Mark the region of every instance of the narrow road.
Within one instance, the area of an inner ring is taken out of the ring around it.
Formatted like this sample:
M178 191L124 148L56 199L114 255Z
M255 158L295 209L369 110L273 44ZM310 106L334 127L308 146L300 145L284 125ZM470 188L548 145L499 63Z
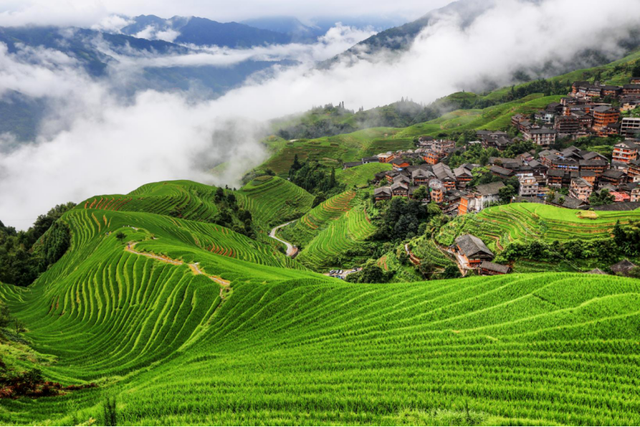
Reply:
M269 235L272 238L286 245L287 250L286 255L292 258L296 256L298 252L298 248L294 246L290 243L284 240L283 240L276 236L278 230L294 222L294 220L278 226L272 229Z

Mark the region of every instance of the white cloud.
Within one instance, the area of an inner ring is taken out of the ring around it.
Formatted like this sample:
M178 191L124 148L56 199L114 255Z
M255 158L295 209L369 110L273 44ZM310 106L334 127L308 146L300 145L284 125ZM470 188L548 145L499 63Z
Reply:
M204 171L222 158L234 166L222 177L223 183L235 184L244 170L262 161L266 154L258 143L261 128L258 122L306 110L309 106L344 101L349 108L373 107L396 101L403 95L423 103L465 88L487 76L500 83L508 83L513 71L551 61L558 62L585 48L605 48L614 54L619 54L614 42L629 28L638 27L640 14L640 1L611 0L597 15L591 12L601 4L596 0L583 1L578 8L573 0L548 0L535 3L512 0L498 0L498 6L487 12L466 28L461 29L457 17L445 17L422 32L408 52L388 62L388 56L372 57L349 66L339 64L328 71L315 69L313 61L330 57L366 35L344 27L335 28L314 46L293 45L241 50L208 48L189 55L120 57L111 70L111 79L103 83L94 82L82 73L72 59L50 51L26 49L17 56L0 49L0 90L21 90L32 96L50 95L59 102L58 114L50 118L36 144L0 155L0 220L24 228L39 214L56 204L72 200L79 201L94 194L127 192L144 183L164 179L182 178L206 181L211 179ZM246 58L300 58L301 66L279 69L271 80L256 79L213 101L195 101L183 94L162 94L147 90L126 103L112 96L112 88L129 83L131 76L145 66L230 65Z
M218 0L207 1L201 0L158 0L151 2L144 0L22 0L18 1L2 0L0 4L0 26L10 26L30 24L45 25L63 25L90 26L95 25L113 14L133 16L144 14L154 14L162 17L181 16L198 16L220 21L228 21L269 16L296 16L302 19L306 18L330 15L349 16L402 14L408 18L417 18L432 9L444 6L450 0L405 0L397 2L391 2L379 0L351 0L347 2L339 0L309 0L305 1L291 0L244 0L237 2Z
M112 14L107 16L103 18L97 23L91 26L90 28L98 31L102 31L116 33L120 33L121 29L130 24L134 22L133 20L119 15Z

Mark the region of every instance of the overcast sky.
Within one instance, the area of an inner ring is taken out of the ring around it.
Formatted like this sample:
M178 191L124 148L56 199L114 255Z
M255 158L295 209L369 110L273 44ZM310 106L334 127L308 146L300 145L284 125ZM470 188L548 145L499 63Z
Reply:
M95 24L111 14L121 14L132 16L143 14L153 14L166 18L176 15L187 16L198 16L220 21L229 21L268 16L295 16L303 20L315 17L332 16L347 16L380 15L401 16L408 20L417 18L436 8L441 7L451 2L450 0L401 0L397 1L379 0L261 0L155 0L151 2L147 0L0 0L0 25L47 24L87 26Z

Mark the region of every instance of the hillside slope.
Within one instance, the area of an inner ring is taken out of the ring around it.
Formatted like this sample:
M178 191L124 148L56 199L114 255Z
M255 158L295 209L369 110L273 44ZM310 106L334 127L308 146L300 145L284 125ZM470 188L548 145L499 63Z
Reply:
M384 424L403 425L590 424L637 425L640 421L640 394L637 390L640 331L640 281L620 277L561 273L525 274L403 284L355 285L312 273L270 247L213 224L146 212L102 209L82 203L61 218L72 230L72 248L28 289L0 284L0 297L28 330L20 338L30 343L45 378L67 384L97 383L97 387L48 398L2 399L1 424L104 424L103 407L106 397L116 397L118 425ZM324 229L317 237L357 220L357 206ZM138 190L152 195L165 190L156 184Z

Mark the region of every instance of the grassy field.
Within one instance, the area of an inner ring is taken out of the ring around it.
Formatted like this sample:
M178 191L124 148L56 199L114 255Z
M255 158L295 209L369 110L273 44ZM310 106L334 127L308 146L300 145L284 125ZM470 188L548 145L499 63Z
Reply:
M370 163L343 170L341 169L336 171L336 179L340 182L345 184L350 187L356 186L357 187L363 187L368 185L369 181L373 179L375 174L385 171L388 171L392 169L392 165L388 163Z

